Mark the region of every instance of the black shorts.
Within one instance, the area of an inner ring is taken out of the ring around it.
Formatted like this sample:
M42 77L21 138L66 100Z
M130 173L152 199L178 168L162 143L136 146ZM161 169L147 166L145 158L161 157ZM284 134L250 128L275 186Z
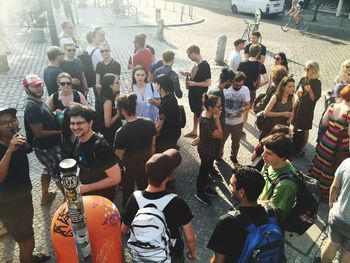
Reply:
M0 217L4 225L8 232L13 238L17 242L23 242L28 240L34 237L33 224L33 214L34 214L32 202L32 197L31 193L29 193L15 203L9 204L2 204L0 207L1 212Z
M206 94L206 89L202 89L204 90L199 90L193 91L189 93L189 103L191 111L192 112L195 114L198 119L201 115L202 109L202 97L205 92Z

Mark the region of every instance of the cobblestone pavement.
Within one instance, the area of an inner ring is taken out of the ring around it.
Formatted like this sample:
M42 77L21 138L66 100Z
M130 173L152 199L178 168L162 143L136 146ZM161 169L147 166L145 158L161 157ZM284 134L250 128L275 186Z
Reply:
M212 67L213 87L217 82L221 67L216 65L214 61L217 43L217 39L220 34L226 34L228 38L226 56L233 46L233 41L241 36L245 27L243 19L253 19L242 15L233 16L228 12L215 12L199 8L194 8L194 18L205 18L204 22L197 25L182 27L170 27L165 29L166 42L159 42L156 38L155 29L150 27L125 27L136 24L134 18L119 18L112 22L110 17L104 17L101 9L79 9L80 24L77 28L77 37L83 41L84 34L91 25L102 25L106 31L107 38L112 47L113 55L122 65L122 79L130 79L130 74L126 67L128 59L133 50L132 41L135 34L142 31L147 34L148 43L154 47L159 59L163 50L170 48L176 52L175 71L190 69L191 64L186 55L185 48L191 44L196 44L200 46L203 57L208 60ZM350 55L348 35L341 30L337 33L332 27L315 27L314 31L303 35L293 31L285 33L280 30L280 18L268 20L263 20L260 29L263 36L263 42L267 47L268 51L266 59L267 69L272 65L274 52L284 51L290 60L290 70L297 80L302 76L305 60L314 59L319 62L321 69L321 77L323 92L329 89L342 61ZM224 159L227 163L218 167L223 175L222 181L216 183L216 188L220 194L213 202L212 206L208 207L201 204L194 198L196 177L198 172L199 160L196 148L191 146L188 139L180 138L180 143L183 162L177 172L176 192L187 201L195 217L193 221L195 231L197 235L199 262L208 262L212 252L206 249L206 244L215 226L217 218L228 210L231 205L228 183L230 175L229 148L229 143L226 144ZM23 120L23 107L25 99L25 94L20 84L21 77L29 73L35 73L41 75L46 64L46 57L45 52L49 43L31 43L29 33L11 27L4 30L12 35L6 38L12 49L12 53L8 58L11 70L5 74L0 74L0 105L14 107L19 110L19 117ZM36 246L38 250L48 251L52 256L51 262L55 262L49 231L51 217L64 198L59 193L51 207L40 206L40 175L42 167L33 154L30 154L31 176L33 184L33 196L35 212L34 226L35 230ZM327 217L327 207L322 203L320 211L320 223L302 237L288 237L287 250L288 262L312 262L313 257L317 254L320 246L325 238L324 223ZM257 132L253 124L254 116L250 113L246 137L242 138L239 159L242 164L249 164L251 153L257 141ZM317 105L315 113L314 125L307 148L307 153L304 158L295 160L295 165L300 169L307 170L314 151L318 121L323 110L322 98ZM18 256L18 248L8 235L0 239L0 262L17 262ZM181 6L177 3L172 16L168 11L162 10L166 23L180 23L178 13ZM153 20L154 12L153 8L141 5L140 19L144 19L144 23ZM57 26L64 18L62 12L55 12ZM185 96L180 101L189 112L186 89ZM193 124L189 113L187 127L183 132L187 132ZM155 4L164 9L163 2L155 1ZM131 262L126 252L126 262ZM47 40L49 33L45 31ZM51 188L56 189L52 184Z

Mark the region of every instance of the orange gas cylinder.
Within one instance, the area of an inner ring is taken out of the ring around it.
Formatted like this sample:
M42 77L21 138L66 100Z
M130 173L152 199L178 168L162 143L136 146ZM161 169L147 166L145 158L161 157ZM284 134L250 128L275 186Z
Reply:
M118 210L114 204L106 198L99 196L83 196L83 201L87 225L92 251L94 263L122 263L122 249L120 225L120 215ZM66 202L57 209L52 219L51 228L51 237L56 256L57 263L79 263L75 246L74 241L70 218Z

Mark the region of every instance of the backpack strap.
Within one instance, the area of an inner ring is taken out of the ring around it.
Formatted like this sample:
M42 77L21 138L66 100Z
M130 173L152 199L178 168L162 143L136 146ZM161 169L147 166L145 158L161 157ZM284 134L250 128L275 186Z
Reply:
M152 83L150 83L153 96L154 98L154 88Z
M148 205L149 204L154 204L157 208L158 210L163 211L166 206L168 205L171 200L177 196L176 194L169 193L158 199L152 200L146 198L142 195L142 191L138 190L134 192L134 196L137 202L140 209Z
M268 222L268 223L276 225L278 225L277 219L277 215L276 212L272 206L268 204L264 205L263 206L267 214Z
M73 98L74 102L80 103L81 102L79 93L77 92L79 91L73 90Z
M291 172L288 172L280 174L275 180L271 182L270 180L268 176L268 172L266 172L267 176L268 179L271 183L271 187L269 189L270 193L268 197L268 199L270 199L273 193L276 186L282 181L287 179L295 181L295 173Z
M238 210L239 209L229 210L228 215L229 215L233 217L238 221L241 226L245 228L248 233L250 233L254 231L257 227L253 221L248 216L243 213L242 213Z
M92 50L91 54L89 55L90 57L91 59L94 53L98 48L97 46L96 48Z

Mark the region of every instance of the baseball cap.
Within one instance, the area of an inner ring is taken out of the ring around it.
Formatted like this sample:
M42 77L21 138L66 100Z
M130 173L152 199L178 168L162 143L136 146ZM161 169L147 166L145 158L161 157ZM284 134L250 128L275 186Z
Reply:
M38 76L34 74L30 74L28 75L24 78L22 79L22 83L24 87L29 87L27 86L33 87L39 84L42 84L43 82L43 80Z
M177 150L173 149L169 149L161 153L154 154L147 162L146 165L146 174L147 176L151 175L156 177L160 176L164 176L164 178L169 177L174 170L179 166L182 160L182 158L180 154Z
M8 113L14 116L15 118L16 116L17 110L14 108L4 107L0 107L0 116L4 114Z
M243 39L238 39L234 41L234 45L236 46L242 43L245 43L247 41Z

